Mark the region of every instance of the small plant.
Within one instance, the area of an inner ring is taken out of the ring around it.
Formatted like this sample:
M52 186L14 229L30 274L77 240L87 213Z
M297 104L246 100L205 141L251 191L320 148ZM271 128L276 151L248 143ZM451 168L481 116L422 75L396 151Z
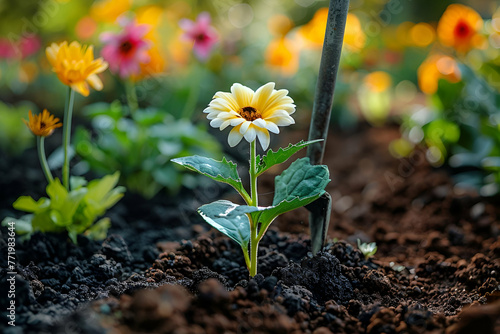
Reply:
M375 242L367 243L361 243L360 239L357 239L357 242L358 248L363 254L366 260L375 255L377 251L377 246Z
M294 101L289 97L287 90L274 90L275 84L271 82L254 91L236 82L231 88L231 93L217 92L205 111L211 126L223 130L229 126L234 126L228 137L229 146L234 147L244 138L250 143L249 173L250 177L250 194L246 191L237 170L236 164L223 158L221 162L201 156L190 156L171 160L216 181L226 183L236 189L247 205L239 205L226 200L221 200L201 206L198 211L204 220L240 245L251 277L257 275L257 266L258 244L273 221L281 214L306 205L316 200L325 192L325 188L330 180L328 168L323 165L311 165L308 158L297 159L280 175L275 177L275 195L271 206L263 207L259 206L257 187L257 178L273 166L285 162L295 153L316 141L300 142L275 151L269 150L264 156L257 155L257 137L264 152L269 148L270 132L279 133L279 126L287 126L295 123L291 116L295 111Z
M111 104L99 103L89 105L85 110L85 114L91 117L94 135L88 130L82 127L78 128L74 137L75 149L78 155L89 165L90 169L98 173L108 174L120 168L121 174L120 183L126 186L129 191L137 193L146 198L151 198L165 188L170 194L175 194L181 186L192 187L198 182L191 174L185 173L176 166L167 162L174 158L196 154L217 158L222 155L220 144L203 127L195 126L188 120L184 119L178 120L164 111L150 108L146 109L137 109L133 114L128 114L126 108L117 101Z
M69 87L64 115L64 125L45 109L40 115L33 115L29 111L29 121L25 121L26 125L37 138L38 156L48 184L46 188L47 197L43 197L37 201L28 196L21 196L13 204L13 208L30 213L19 219L5 218L1 224L6 225L12 222L16 222L16 233L29 235L35 231L48 232L60 232L67 231L69 237L76 245L78 234L84 234L93 239L104 239L110 225L109 218L104 218L96 222L97 218L102 215L122 197L125 190L123 187L115 187L119 178L118 172L100 179L89 182L80 177L69 177L69 152L74 94L75 90L86 97L89 93L88 82L96 89L102 89L102 83L96 74L104 71L108 64L101 59L94 60L92 47L81 47L78 42L73 42L68 46L67 41L58 45L54 43L46 49L48 59L61 81ZM63 182L53 177L47 162L44 145L45 138L51 135L55 129L63 126L63 142L64 160L62 174Z

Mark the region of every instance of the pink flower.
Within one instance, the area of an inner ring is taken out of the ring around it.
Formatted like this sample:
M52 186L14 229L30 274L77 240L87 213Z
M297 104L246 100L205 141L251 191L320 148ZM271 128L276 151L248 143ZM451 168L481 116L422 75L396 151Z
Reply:
M3 59L11 59L16 57L17 53L16 45L15 45L10 41L6 38L0 38L0 58Z
M102 57L107 61L112 72L119 73L120 77L124 79L134 75L138 75L141 70L140 65L149 63L150 58L147 52L151 47L151 42L143 38L151 27L145 24L138 25L135 21L127 18L120 18L118 21L123 28L122 32L117 34L109 32L105 32L100 35L101 41L106 44L103 48L101 52Z
M41 42L39 37L35 36L26 36L28 37L23 37L19 42L19 48L21 52L22 58L24 58L34 54L39 50L41 46Z
M179 21L179 25L184 32L183 39L189 40L194 42L193 50L195 54L199 59L203 60L207 59L214 45L218 39L217 31L210 25L211 21L210 13L202 12L198 16L195 22L188 19L183 19Z
M40 48L40 41L39 37L35 36L26 36L28 37L23 37L19 40L15 42L9 40L5 38L0 38L0 58L4 59L25 58L36 53Z

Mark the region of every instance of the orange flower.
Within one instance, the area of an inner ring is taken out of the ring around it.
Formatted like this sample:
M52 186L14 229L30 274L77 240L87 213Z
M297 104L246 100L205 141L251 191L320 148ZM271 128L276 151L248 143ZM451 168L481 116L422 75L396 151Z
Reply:
M132 78L134 81L138 81L155 76L156 75L163 73L167 65L165 60L157 46L154 46L150 49L146 51L150 59L149 63L140 64L140 73L137 75L133 75Z
M320 8L315 14L311 21L300 28L299 32L312 47L321 48L323 45L328 16L328 8ZM346 23L344 38L344 45L346 49L352 52L358 52L365 46L366 36L361 27L360 19L352 13L348 13Z
M479 31L483 25L483 21L479 14L470 7L459 4L451 4L443 14L438 24L437 33L440 40L443 45L455 48L458 52L465 53L469 51L470 49L480 47L484 40L483 36L479 35Z
M351 13L348 13L347 18L344 37L344 45L346 49L352 52L358 52L364 47L366 39L366 35L362 29L360 21L357 16Z
M375 92L381 92L385 91L390 88L392 84L392 80L390 75L383 71L375 71L365 76L363 80L364 85L372 91Z
M62 123L59 123L60 118L55 118L55 116L50 114L45 108L42 113L37 115L33 116L31 110L29 112L29 122L23 119L23 121L28 127L35 136L39 136L44 137L51 135L55 129L62 126Z
M90 15L95 21L102 22L107 22L111 23L115 21L119 16L130 9L132 0L100 0L93 3L90 9Z
M285 75L291 76L297 72L299 65L299 53L293 42L284 37L280 37L271 41L267 48L266 53L266 61L267 65L280 71Z
M311 21L300 28L299 32L312 47L322 47L324 38L328 15L328 8L320 8L315 14Z
M458 67L454 59L448 56L436 54L431 56L422 63L418 69L418 83L421 90L427 94L433 94L437 91L439 79L445 79L453 83L459 82L461 78L461 75Z
M97 74L102 72L109 66L102 58L94 59L93 46L82 46L74 40L70 45L65 41L60 44L52 43L52 46L46 48L46 55L55 72L62 83L69 86L74 90L85 96L89 96L89 83L95 90L101 90L103 85Z

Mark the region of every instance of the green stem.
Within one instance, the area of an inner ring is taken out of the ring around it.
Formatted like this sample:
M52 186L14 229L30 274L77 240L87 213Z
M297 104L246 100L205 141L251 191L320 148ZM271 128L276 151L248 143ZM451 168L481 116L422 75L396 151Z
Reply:
M257 230L257 223L256 221L253 227L252 225L251 232L251 257L250 272L250 276L252 277L256 276L257 272L257 263L258 247L259 239L258 241Z
M254 140L250 145L250 172L249 170L250 176L251 198L251 206L258 206L257 185L256 164L256 140Z
M63 144L64 158L62 174L64 187L69 191L69 152L71 131L72 115L73 111L74 97L74 90L68 87L68 94L66 99L66 103L64 112L63 129Z
M249 172L250 176L251 200L251 206L258 206L257 185L256 162L256 140L250 143L250 168ZM250 260L251 258L250 269L250 276L253 277L257 274L257 263L258 245L259 241L258 236L258 222L256 221L254 222L250 216L251 239L251 243L250 247L251 253Z
M53 177L50 171L46 158L44 143L45 137L43 136L37 136L37 142L38 154L42 169L44 173L48 183L50 183L53 181Z
M251 269L250 268L251 264L250 265L250 260L248 250L248 244L247 247L242 247L242 250L244 255L245 261L247 268Z
M132 80L128 80L125 82L126 94L127 102L129 107L130 113L131 114L133 114L138 108L138 101L134 82Z

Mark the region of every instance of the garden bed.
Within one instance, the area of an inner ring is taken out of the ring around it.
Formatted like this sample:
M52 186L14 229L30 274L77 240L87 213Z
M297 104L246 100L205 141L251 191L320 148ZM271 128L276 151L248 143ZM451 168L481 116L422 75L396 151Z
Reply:
M407 160L396 160L388 153L388 144L400 134L396 127L374 128L363 126L349 134L331 132L324 163L329 166L332 180L327 189L333 197L333 211L327 245L322 253L312 256L308 237L307 210L301 209L283 215L272 225L259 250L259 274L249 281L240 246L208 227L195 212L200 201L221 195L209 189L196 195L182 194L175 201L159 196L148 202L129 194L109 212L113 225L104 243L80 237L76 247L64 236L35 234L30 241L16 243L17 269L16 292L17 312L16 327L9 327L9 333L31 332L90 333L132 333L141 332L164 333L218 333L222 332L247 333L494 333L500 331L499 275L500 271L500 208L496 199L480 198L473 191L456 188L446 170L432 169L418 151ZM36 161L27 154L14 163L8 161L2 167L2 213L6 213L19 193L30 194L43 184ZM357 240L377 243L378 251L373 258L366 260L356 246ZM271 175L262 177L259 192L271 202L273 179ZM296 142L307 134L289 132L287 141ZM2 227L2 249L6 248L6 229ZM5 281L6 267L2 261L1 280ZM2 297L2 313L7 308ZM20 170L7 166L22 166Z

